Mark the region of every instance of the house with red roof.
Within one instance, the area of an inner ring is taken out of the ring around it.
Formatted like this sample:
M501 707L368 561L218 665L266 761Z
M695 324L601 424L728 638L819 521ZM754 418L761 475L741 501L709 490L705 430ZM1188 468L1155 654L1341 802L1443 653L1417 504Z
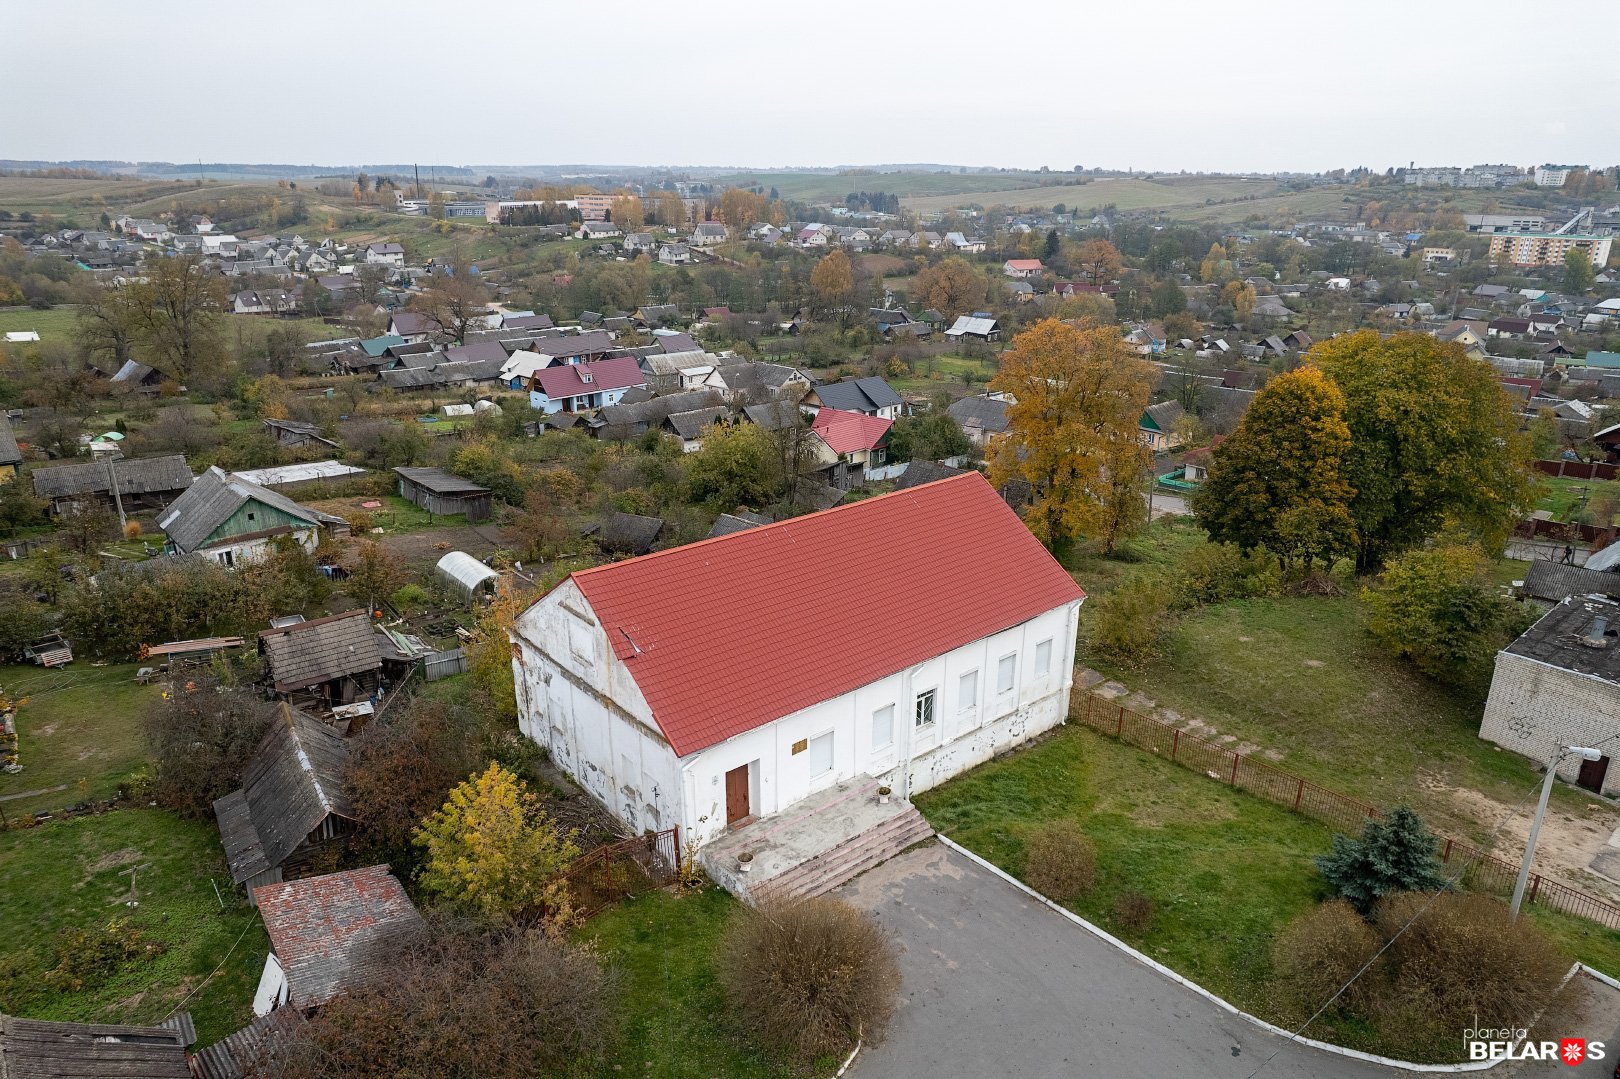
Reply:
M894 420L860 413L824 407L816 413L811 426L817 445L817 465L850 475L883 465L886 459L887 438ZM831 485L841 487L848 485L835 481Z
M619 403L628 389L645 386L645 379L635 356L626 356L579 363L565 363L533 371L530 376L530 408L549 414L587 411Z
M1004 275L1008 277L1021 280L1037 277L1044 273L1045 267L1040 259L1012 259L1004 262L1003 271Z
M850 818L892 803L911 813L908 799L1064 721L1070 697L1078 612L1086 595L979 473L964 473L871 499L573 573L517 618L511 636L520 728L633 833L679 827L682 843L740 842L761 850L812 811ZM809 602L794 581L846 579L853 573L871 586L822 590Z

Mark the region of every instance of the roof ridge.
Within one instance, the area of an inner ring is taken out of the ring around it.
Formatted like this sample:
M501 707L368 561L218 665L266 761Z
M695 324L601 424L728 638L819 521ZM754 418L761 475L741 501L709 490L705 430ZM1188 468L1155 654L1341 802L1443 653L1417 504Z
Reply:
M642 562L678 552L686 552L700 546L727 540L740 536L758 536L788 525L801 524L809 520L903 496L913 496L914 492L926 487L965 480L970 477L984 478L976 470L960 474L857 502L836 506L724 536L709 537L675 547L572 572L566 580L595 575L634 562Z

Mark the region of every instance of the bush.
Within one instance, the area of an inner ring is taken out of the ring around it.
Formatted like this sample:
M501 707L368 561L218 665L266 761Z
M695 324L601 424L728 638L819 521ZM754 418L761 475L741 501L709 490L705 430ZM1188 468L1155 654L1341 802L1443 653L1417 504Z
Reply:
M526 1079L534 1075L596 1074L579 1066L600 1061L614 1036L616 986L592 952L532 929L482 933L451 923L404 944L388 966L389 976L373 985L336 997L307 1022L289 1021L266 1058L254 1061L248 1073L287 1079L314 1079L334 1075L436 1076L446 1079Z
M1130 662L1139 662L1148 658L1154 653L1169 610L1169 595L1160 581L1152 577L1136 576L1095 602L1088 635L1088 645L1094 651Z
M1296 1014L1310 1015L1323 1005L1374 957L1382 943L1376 930L1349 904L1341 900L1329 900L1294 919L1279 932L1273 946L1272 961L1279 1002L1294 1009ZM1373 980L1360 981L1335 1005L1341 1010L1353 1009L1366 999Z
M152 702L145 716L145 732L156 762L152 793L160 804L191 818L211 820L213 802L239 787L244 766L270 724L273 707L245 687L228 684L212 673L200 673L188 678L177 677L170 697Z
M1217 604L1230 600L1276 594L1279 584L1279 574L1275 559L1260 549L1246 554L1232 543L1204 543L1187 551L1182 557L1181 576L1177 593L1178 606Z
M1368 607L1368 628L1397 656L1407 658L1426 675L1454 684L1477 682L1487 677L1491 658L1504 640L1509 604L1496 593L1489 576L1489 564L1478 545L1453 545L1408 551L1387 566L1380 589L1362 591Z
M1141 934L1146 933L1151 927L1155 911L1154 903L1150 897L1132 888L1120 893L1116 898L1114 906L1115 918L1120 927L1130 932Z
M739 1023L762 1043L795 1052L807 1060L847 1050L858 1038L871 1039L880 1035L893 1015L900 983L896 948L872 919L842 900L823 896L786 907L737 910L722 942L717 971Z
M129 520L125 524L123 530L124 539L132 541L140 538L142 534L142 527L139 521Z
M365 837L384 858L395 863L412 860L411 835L423 819L443 805L450 790L469 775L481 770L485 763L483 717L471 709L455 709L445 702L419 697L379 721L369 724L350 742L343 780L358 818L366 822Z
M46 985L59 992L76 993L105 982L123 966L137 959L161 954L166 948L161 942L147 940L144 931L115 919L100 928L67 928L58 933L56 944L56 965L42 976Z
M1436 840L1413 810L1400 805L1382 820L1368 820L1359 839L1335 834L1331 852L1315 858L1316 866L1334 895L1342 898L1364 915L1370 915L1375 904L1385 895L1397 892L1433 892L1447 885L1436 854Z
M1025 878L1029 885L1053 900L1062 901L1071 900L1090 892L1095 880L1096 857L1093 846L1073 821L1056 821L1042 826L1026 847Z
M1541 1013L1540 1022L1546 1030L1562 1026L1556 991L1571 961L1529 918L1511 919L1506 905L1493 897L1476 893L1453 893L1434 897L1408 893L1390 896L1379 903L1374 920L1383 940L1393 940L1384 956L1388 977L1378 980L1377 1004L1368 1004L1385 1037L1406 1044L1447 1044L1476 1017L1531 1017Z

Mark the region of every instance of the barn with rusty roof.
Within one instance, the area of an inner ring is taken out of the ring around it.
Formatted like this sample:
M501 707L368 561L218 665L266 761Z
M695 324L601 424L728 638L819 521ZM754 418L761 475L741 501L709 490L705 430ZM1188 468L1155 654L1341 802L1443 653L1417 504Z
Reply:
M769 832L768 821L828 803L864 804L879 785L893 789L895 805L1062 721L1068 708L1081 590L982 476L969 473L810 515L751 528L572 574L520 616L512 633L521 729L633 831L678 827L701 845L735 830ZM809 599L795 582L855 579L866 585L819 590Z

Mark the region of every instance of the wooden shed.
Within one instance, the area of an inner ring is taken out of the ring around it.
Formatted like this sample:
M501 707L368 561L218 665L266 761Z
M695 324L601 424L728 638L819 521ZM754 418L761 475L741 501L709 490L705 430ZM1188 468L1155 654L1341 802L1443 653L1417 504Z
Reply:
M392 469L399 477L399 492L402 497L434 514L451 515L464 514L469 523L488 519L491 514L491 490L439 468L402 466Z
M276 694L296 705L328 709L365 699L379 689L382 661L379 641L366 611L358 610L260 632L258 646L267 664L269 679Z

